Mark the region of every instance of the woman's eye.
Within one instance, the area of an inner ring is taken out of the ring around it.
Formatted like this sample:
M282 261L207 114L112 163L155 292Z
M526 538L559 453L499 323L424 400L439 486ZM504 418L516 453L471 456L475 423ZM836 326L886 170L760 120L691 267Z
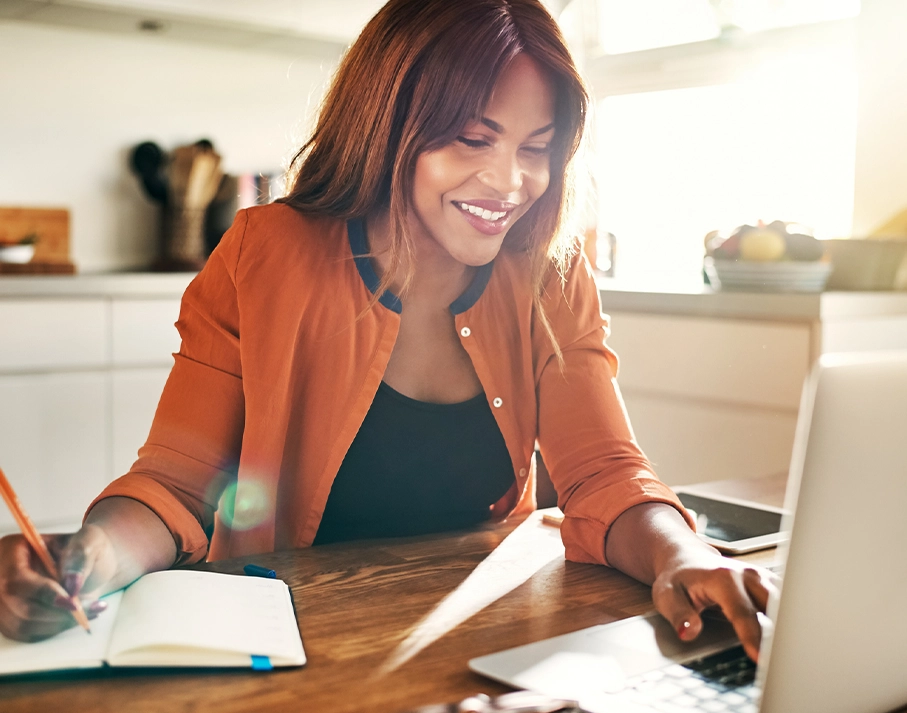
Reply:
M546 144L547 145L541 146L535 145L523 147L523 150L533 155L540 156L547 155L550 151L550 145Z
M484 147L488 145L488 141L481 139L472 139L465 137L461 136L456 139L464 145L470 148L479 148Z

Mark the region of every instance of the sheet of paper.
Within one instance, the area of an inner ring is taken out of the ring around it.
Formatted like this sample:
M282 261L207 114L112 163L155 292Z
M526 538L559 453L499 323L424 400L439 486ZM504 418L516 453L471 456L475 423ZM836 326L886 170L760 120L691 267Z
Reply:
M161 664L166 661L171 665L229 665L222 655L205 658L205 651L237 654L242 664L251 666L250 654L263 655L301 665L305 660L296 623L285 584L279 580L180 570L148 574L130 587L125 593L120 616L109 647L108 660L113 665ZM148 657L143 662L142 650L148 651Z
M118 592L105 597L109 607L95 619L91 621L91 634L76 626L52 638L36 643L24 643L10 640L0 636L0 674L5 674L83 668L96 668L102 666L123 592Z

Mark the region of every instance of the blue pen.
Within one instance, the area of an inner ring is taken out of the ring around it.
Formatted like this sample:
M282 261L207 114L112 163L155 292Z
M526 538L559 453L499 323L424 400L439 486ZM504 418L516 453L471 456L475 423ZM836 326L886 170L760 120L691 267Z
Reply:
M243 567L245 575L269 578L276 578L276 572L273 570L253 564L248 564Z

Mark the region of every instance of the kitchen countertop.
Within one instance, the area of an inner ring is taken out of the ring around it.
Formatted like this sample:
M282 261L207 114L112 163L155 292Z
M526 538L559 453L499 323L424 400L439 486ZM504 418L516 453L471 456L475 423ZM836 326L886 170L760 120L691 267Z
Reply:
M735 291L716 291L707 286L693 283L667 287L611 278L598 278L604 312L629 312L679 315L700 317L799 321L907 315L907 292L762 293ZM100 297L179 298L196 273L121 272L85 274L70 276L0 276L0 298L68 297L79 298Z
M196 274L192 272L172 273L130 272L91 273L68 276L19 275L11 276L0 276L0 298L69 297L79 298L104 297L119 297L179 298Z
M810 293L749 292L732 290L715 290L703 284L686 284L670 288L622 281L618 278L598 278L604 312L634 312L706 317L800 321L907 315L907 292L832 292Z

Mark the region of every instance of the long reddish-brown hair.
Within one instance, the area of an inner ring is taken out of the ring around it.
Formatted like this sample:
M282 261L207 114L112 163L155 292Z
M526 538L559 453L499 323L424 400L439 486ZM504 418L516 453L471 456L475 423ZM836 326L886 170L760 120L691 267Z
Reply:
M406 216L411 200L417 156L451 143L468 122L481 116L501 72L521 51L533 59L551 79L555 90L555 136L552 144L549 187L507 234L505 248L528 251L534 299L547 331L552 334L541 306L543 282L553 263L562 275L575 243L567 228L573 193L571 162L581 142L589 98L556 22L538 0L390 0L369 22L343 58L323 102L314 132L290 164L290 191L282 201L298 209L347 219L364 217L388 209L391 228L390 266L379 289L384 290L402 265L407 285L415 269L413 240L406 229Z

